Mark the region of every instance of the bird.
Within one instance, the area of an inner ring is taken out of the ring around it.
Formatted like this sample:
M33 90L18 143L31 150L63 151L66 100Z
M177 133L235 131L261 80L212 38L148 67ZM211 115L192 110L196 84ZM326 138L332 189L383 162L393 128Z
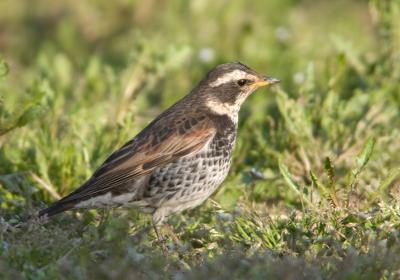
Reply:
M171 215L199 206L216 191L228 174L232 161L232 155L237 134L239 111L246 98L259 88L277 84L279 80L259 73L239 62L219 64L209 71L203 79L185 96L163 112L151 122L139 133L124 145L115 151L96 169L91 177L74 191L45 209L39 211L39 217L49 217L71 209L103 208L124 206L135 207L140 211L151 214L156 237L161 244L164 240L159 229Z

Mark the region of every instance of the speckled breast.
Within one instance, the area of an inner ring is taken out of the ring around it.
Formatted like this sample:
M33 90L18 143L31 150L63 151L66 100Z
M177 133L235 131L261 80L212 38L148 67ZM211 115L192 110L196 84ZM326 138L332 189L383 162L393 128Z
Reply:
M145 197L150 198L154 207L170 206L174 207L185 203L185 209L179 209L179 211L195 207L200 204L212 194L223 181L228 173L230 166L232 153L236 137L236 127L227 128L216 134L209 144L196 154L182 158L163 167L154 170L151 176L145 192Z

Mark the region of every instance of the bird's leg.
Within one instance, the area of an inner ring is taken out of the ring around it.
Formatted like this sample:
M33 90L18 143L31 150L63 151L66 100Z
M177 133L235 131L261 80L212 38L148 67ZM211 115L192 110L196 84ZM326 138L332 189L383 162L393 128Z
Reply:
M168 250L165 243L166 241L165 237L164 239L160 231L160 226L153 222L153 226L156 233L157 239L158 239L158 243L160 244L162 252L163 252L164 256L167 256L168 254Z
M182 244L178 237L173 230L169 224L167 224L163 227L166 229L168 235L172 237L175 243L179 245L180 247Z

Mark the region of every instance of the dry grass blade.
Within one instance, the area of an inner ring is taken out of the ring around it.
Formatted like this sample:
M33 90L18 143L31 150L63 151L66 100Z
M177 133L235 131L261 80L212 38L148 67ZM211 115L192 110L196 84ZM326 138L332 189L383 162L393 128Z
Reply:
M39 186L48 192L51 196L57 200L58 200L62 197L61 196L52 185L47 183L41 178L39 176L32 172L29 173L29 174L34 181L38 183Z

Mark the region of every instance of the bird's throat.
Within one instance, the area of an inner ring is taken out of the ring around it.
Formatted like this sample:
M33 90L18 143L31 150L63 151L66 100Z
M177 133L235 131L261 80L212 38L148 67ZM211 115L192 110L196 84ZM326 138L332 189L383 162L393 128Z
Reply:
M239 122L238 121L238 114L240 109L240 105L238 104L230 104L222 103L222 102L210 99L206 103L207 108L212 112L217 115L226 115L235 123Z

